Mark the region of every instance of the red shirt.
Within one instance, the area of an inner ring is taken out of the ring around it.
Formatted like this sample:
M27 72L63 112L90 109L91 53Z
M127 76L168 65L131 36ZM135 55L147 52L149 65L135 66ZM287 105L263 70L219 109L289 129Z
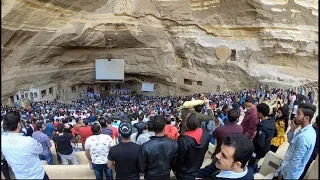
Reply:
M256 107L254 106L255 107L251 107L247 112L241 124L241 125L243 128L243 133L251 139L253 139L255 136L256 130L256 126L260 121L258 117L257 116L258 113Z
M85 144L85 142L88 137L92 135L91 126L87 126L79 128L79 134L81 138L82 143Z
M178 139L179 134L177 128L175 126L171 125L166 125L165 128L165 133L167 136L167 137L177 141Z
M108 127L111 127L112 131L112 136L113 140L114 138L118 138L119 134L118 133L118 129L116 127L110 126Z
M77 133L78 135L78 132L74 129L76 128L72 128L71 131L73 135L74 138Z
M58 124L59 124L56 120L53 125L56 129Z

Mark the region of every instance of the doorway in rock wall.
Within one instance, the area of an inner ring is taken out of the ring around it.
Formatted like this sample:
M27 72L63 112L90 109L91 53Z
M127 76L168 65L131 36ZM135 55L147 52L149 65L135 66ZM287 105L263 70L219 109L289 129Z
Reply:
M33 101L34 100L33 97L33 92L30 92L30 100Z
M14 103L14 96L10 96L9 101L10 105L13 105Z

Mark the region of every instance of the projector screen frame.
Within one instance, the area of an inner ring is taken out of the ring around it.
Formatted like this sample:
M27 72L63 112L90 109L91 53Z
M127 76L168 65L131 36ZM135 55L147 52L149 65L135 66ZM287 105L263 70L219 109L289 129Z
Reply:
M103 82L110 81L124 81L125 77L125 71L124 73L125 65L124 59L105 59L101 58L95 60L95 80L98 81L105 81ZM111 75L107 73L111 71ZM109 63L111 62L117 62L115 63Z
M155 84L151 82L145 82L141 83L141 91L144 92L154 92L155 86Z

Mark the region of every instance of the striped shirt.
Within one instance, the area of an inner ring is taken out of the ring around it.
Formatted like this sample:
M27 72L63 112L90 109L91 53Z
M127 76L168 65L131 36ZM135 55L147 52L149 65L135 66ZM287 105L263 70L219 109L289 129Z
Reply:
M40 143L39 143L34 139L32 137L24 136L20 133L3 133L1 136L1 152L5 157L7 161L11 166L12 170L14 173L16 179L43 179L45 172L40 160L38 154L42 153L43 149Z

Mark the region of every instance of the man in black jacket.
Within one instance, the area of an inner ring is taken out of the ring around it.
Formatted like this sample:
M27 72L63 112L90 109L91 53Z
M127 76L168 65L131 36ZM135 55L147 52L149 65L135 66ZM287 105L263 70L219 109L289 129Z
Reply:
M220 180L236 179L245 180L249 180L247 179L253 180L254 178L253 172L251 168L246 166L246 165L250 158L254 150L253 144L247 136L240 134L230 136L226 137L221 147L221 151L217 154L215 160L209 165L204 168L197 171L193 173L193 179L198 179L207 180L211 179Z
M274 119L270 119L269 117L270 109L268 105L264 103L262 103L257 106L258 117L261 121L257 124L257 131L256 135L253 140L254 147L255 149L254 153L253 153L248 165L249 166L254 169L254 173L258 172L258 161L265 156L270 149L271 145L271 140L274 136L276 131L276 128Z
M187 130L183 135L179 136L178 141L178 153L176 162L175 167L175 172L177 179L189 179L187 178L194 179L191 174L196 171L200 168L203 162L206 151L207 153L209 142L209 135L205 129L199 128L199 121L195 113L190 113L186 119Z
M140 172L145 173L144 178L147 180L170 180L170 170L174 167L174 163L177 153L178 146L177 142L167 137L164 133L165 121L164 117L160 116L155 116L153 122L152 120L155 133L155 136L152 136L149 141L143 144L141 152L139 155L139 166Z

